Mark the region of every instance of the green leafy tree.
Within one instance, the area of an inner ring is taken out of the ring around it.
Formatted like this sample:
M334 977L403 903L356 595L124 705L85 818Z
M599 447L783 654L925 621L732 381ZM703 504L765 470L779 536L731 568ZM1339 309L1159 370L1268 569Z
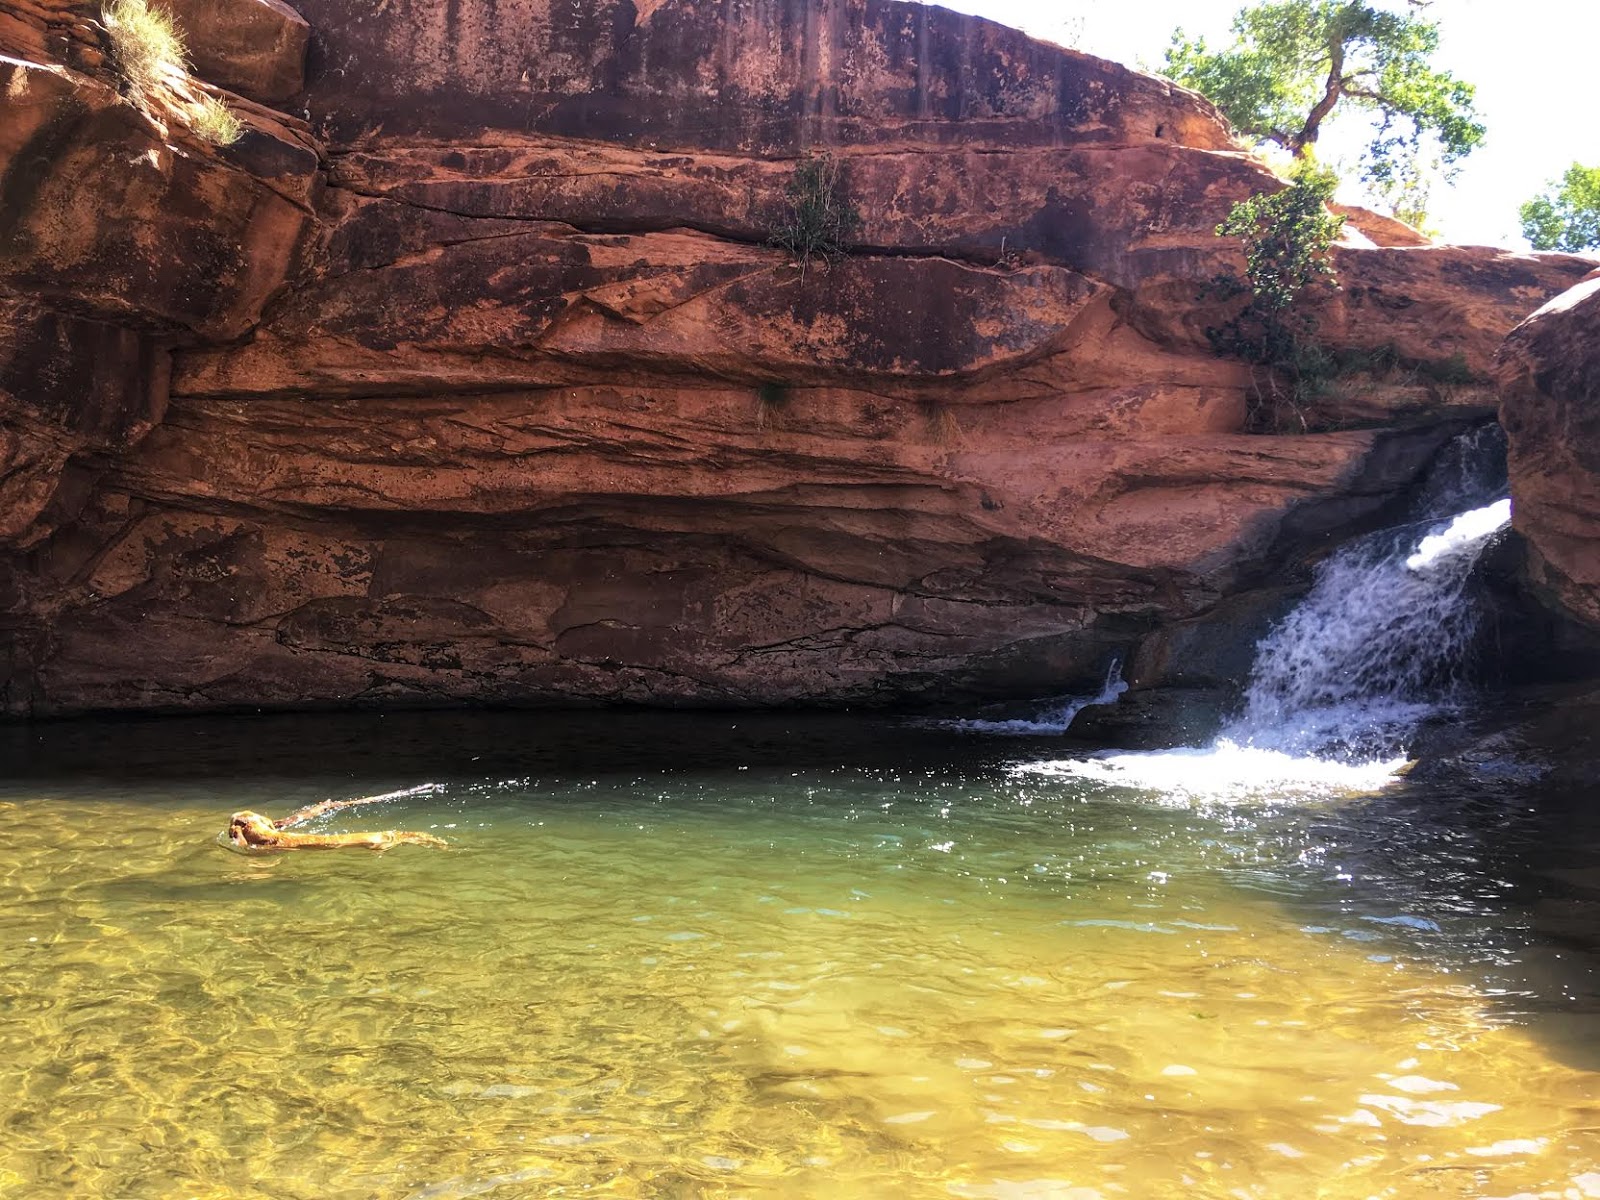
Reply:
M1375 131L1363 159L1363 179L1374 190L1416 213L1419 181L1432 154L1446 169L1481 144L1485 130L1476 115L1474 86L1431 65L1439 43L1438 26L1420 13L1425 5L1412 3L1404 13L1350 0L1267 0L1242 9L1234 19L1232 44L1218 50L1176 31L1163 68L1167 76L1210 97L1240 132L1260 142L1277 144L1298 158L1316 144L1326 122L1337 111L1365 111L1375 119Z
M1552 181L1546 193L1527 202L1520 209L1523 233L1536 250L1578 252L1600 248L1600 167L1586 167L1574 162L1561 181Z
M1326 207L1338 183L1334 175L1302 159L1289 186L1275 193L1259 193L1234 205L1227 219L1217 229L1218 236L1240 239L1246 268L1243 277L1231 271L1215 277L1207 291L1221 300L1248 299L1243 308L1222 326L1206 330L1214 350L1220 355L1237 357L1266 368L1288 386L1257 397L1251 413L1252 423L1281 427L1287 414L1302 429L1306 423L1298 405L1320 385L1328 356L1317 341L1315 321L1297 302L1310 289L1337 287L1330 250L1345 221ZM1282 406L1265 401L1288 401L1287 413Z

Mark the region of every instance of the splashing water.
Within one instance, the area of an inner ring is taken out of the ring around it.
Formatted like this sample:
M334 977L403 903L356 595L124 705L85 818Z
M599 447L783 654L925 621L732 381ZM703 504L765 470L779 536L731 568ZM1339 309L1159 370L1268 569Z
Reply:
M1442 560L1473 548L1490 535L1509 524L1511 517L1511 500L1507 498L1495 503L1463 514L1455 519L1443 533L1424 538L1415 553L1406 560L1407 569L1414 572L1430 568Z
M1083 759L1025 764L1017 768L1020 773L1067 777L1105 785L1129 787L1158 793L1168 803L1185 804L1197 800L1261 796L1354 794L1376 791L1393 782L1406 762L1404 757L1356 764L1241 745L1223 736L1208 747L1182 748L1156 752L1110 752Z
M1445 529L1410 544L1388 535L1363 540L1334 556L1319 571L1312 593L1259 645L1242 715L1223 732L1226 739L1253 747L1365 762L1401 746L1413 730L1455 695L1478 624L1478 612L1464 595L1471 573L1490 538L1510 522L1510 501L1504 500L1456 516Z
M1511 501L1503 499L1433 525L1420 541L1394 530L1362 540L1332 556L1319 570L1311 594L1259 644L1241 715L1229 723L1211 746L1150 753L1104 754L1081 760L1032 764L1020 769L1152 790L1173 801L1272 794L1324 795L1371 791L1393 782L1406 765L1405 745L1423 721L1447 709L1460 691L1462 671L1478 629L1478 613L1465 591L1483 550L1511 520Z
M1089 706L1114 703L1128 688L1121 675L1121 660L1114 660L1109 668L1101 690L1092 696L1065 697L1051 702L1032 717L1004 720L966 719L933 722L931 726L959 732L1006 736L1063 736L1080 712Z

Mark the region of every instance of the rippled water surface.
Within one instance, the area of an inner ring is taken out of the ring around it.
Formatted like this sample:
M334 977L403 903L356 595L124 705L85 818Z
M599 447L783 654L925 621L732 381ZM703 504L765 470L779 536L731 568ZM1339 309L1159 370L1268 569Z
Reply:
M1588 800L1501 781L1470 792L1407 783L1376 794L1216 801L1015 768L1062 755L1060 740L991 740L843 720L421 715L15 726L0 735L0 1196L10 1197L1062 1197L1600 1197L1600 1044L1594 950L1600 895L1600 824ZM325 819L318 829L428 829L451 848L240 856L215 841L234 808L268 812L429 782L439 791Z

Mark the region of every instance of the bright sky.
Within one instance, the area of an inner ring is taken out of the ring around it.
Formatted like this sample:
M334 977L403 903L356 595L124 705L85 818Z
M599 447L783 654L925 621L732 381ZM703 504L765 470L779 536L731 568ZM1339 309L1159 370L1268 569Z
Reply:
M1600 2L1583 0L1437 0L1431 12L1442 28L1438 65L1477 85L1480 114L1488 129L1487 142L1465 161L1453 186L1437 186L1431 201L1432 223L1447 241L1526 248L1516 210L1576 161L1600 166L1600 122L1595 113L1595 79L1600 67ZM977 14L1129 65L1159 65L1174 28L1222 42L1242 0L941 0L943 6ZM1331 134L1324 139L1324 157L1352 152L1363 143L1353 137L1343 144Z

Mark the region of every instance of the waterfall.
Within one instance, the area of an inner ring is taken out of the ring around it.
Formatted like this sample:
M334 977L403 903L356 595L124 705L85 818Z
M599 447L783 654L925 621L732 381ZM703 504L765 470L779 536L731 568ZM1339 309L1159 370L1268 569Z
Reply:
M1511 520L1503 430L1492 424L1460 436L1447 447L1418 490L1407 522L1345 545L1318 568L1311 591L1291 613L1258 644L1241 714L1225 727L1218 740L1233 745L1345 763L1374 762L1403 752L1419 724L1459 698L1480 618L1467 587L1483 551Z
M1393 780L1421 723L1459 701L1480 619L1468 587L1482 553L1511 520L1511 501L1504 498L1503 446L1497 426L1457 439L1421 490L1411 521L1347 545L1321 564L1306 598L1258 643L1241 711L1209 746L1152 753L1105 753L1086 759L1027 764L1020 770L1070 776L1158 791L1176 799L1284 792L1370 790Z
M1413 529L1377 535L1341 550L1319 569L1311 594L1259 644L1241 715L1224 730L1222 737L1240 745L1353 760L1394 751L1419 722L1458 694L1464 666L1478 628L1478 611L1465 594L1474 566L1494 535L1510 523L1511 501L1505 499L1462 513L1418 539Z
M1109 667L1100 691L1092 695L1061 697L1048 701L1031 717L1012 719L963 719L929 722L932 726L957 732L1009 736L1059 736L1065 733L1080 711L1091 705L1112 703L1128 690L1128 685L1122 680L1120 659L1114 659Z

